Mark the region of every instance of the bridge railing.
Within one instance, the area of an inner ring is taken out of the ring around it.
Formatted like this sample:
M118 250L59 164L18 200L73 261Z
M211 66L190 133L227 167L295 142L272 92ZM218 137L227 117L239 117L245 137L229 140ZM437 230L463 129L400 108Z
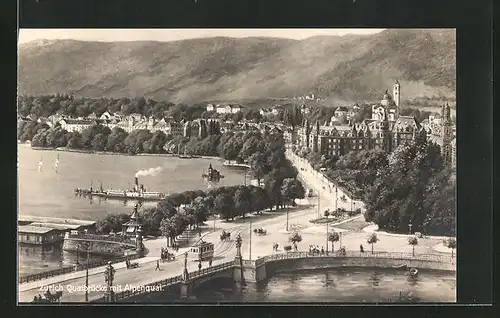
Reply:
M183 280L181 275L169 278L150 284L127 290L117 293L115 293L114 298L115 301L119 301L122 300L127 299L134 296L143 294L148 293L152 291L157 291L159 286L160 290L172 284L175 284ZM94 301L97 302L104 300L104 297Z
M257 260L260 264L278 260L298 258L310 258L333 257L345 257L368 258L374 258L397 259L405 260L426 261L431 261L443 263L452 263L455 261L455 257L435 254L416 254L414 257L412 253L386 252L366 252L346 251L345 255L338 251L321 254L306 252L292 252L269 255Z
M228 268L232 268L234 265L234 261L229 261L231 262L227 262L213 266L201 269L202 270L195 271L188 274L188 279L191 279L209 274L217 272L224 270Z
M106 241L113 242L117 242L125 244L135 245L136 244L135 240L131 239L130 238L117 235L118 236L112 236L93 234L80 233L76 234L68 233L66 238L80 239L87 240Z
M78 271L81 267L86 268L86 263L84 263L79 265L81 266L74 265L43 272L22 276L19 277L18 283L20 284L32 281L40 280L60 275L71 273ZM131 260L139 258L141 256L138 254L133 254L126 257L124 256L111 260L112 265L113 264L122 262L126 260ZM93 261L88 264L88 268L94 268L106 265L110 260L101 260L99 261Z

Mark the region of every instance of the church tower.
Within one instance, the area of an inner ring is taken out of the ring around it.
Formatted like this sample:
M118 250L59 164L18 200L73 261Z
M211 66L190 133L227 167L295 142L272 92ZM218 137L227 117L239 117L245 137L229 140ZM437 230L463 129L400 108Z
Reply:
M451 142L453 138L452 131L452 126L450 110L450 107L447 102L446 105L442 108L441 123L441 140L442 154L444 159L446 163L451 163Z
M396 109L396 120L398 116L399 118L400 108L400 101L401 87L398 79L396 81L393 87L393 99L397 108Z

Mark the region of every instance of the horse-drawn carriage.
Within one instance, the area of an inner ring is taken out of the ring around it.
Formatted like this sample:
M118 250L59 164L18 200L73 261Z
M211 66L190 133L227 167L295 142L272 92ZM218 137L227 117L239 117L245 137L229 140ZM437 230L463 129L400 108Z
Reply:
M130 260L126 260L126 268L129 269L137 268L139 267L139 263L137 262L131 262Z
M230 237L231 233L229 232L225 232L227 231L223 230L220 236L220 240L223 241L229 241L230 239Z
M162 246L161 253L161 258L162 264L165 260L167 261L171 261L175 260L175 255L173 253L169 253L167 249L164 249Z
M266 230L262 228L257 228L259 229L254 229L253 232L258 235L265 235L267 234L267 230Z
M51 293L48 289L44 295L44 299L41 295L35 296L32 302L35 303L53 303L60 302L60 299L62 295L62 291L56 291L55 293Z

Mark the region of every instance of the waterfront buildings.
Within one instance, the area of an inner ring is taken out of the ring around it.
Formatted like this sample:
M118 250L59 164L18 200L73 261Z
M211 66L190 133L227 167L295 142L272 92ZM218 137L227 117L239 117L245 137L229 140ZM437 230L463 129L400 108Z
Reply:
M400 102L401 86L397 80L393 88L392 97L386 90L380 103L372 105L372 118L366 119L360 123L340 124L339 117L346 118L349 110L338 107L330 121L322 124L318 121L313 126L305 119L303 126L298 131L298 145L322 154L332 156L342 156L351 151L357 151L373 149L379 149L390 152L402 144L406 144L418 137L429 138L439 144L445 161L451 164L455 163L456 145L453 134L453 126L450 115L450 108L448 104L442 106L441 117L438 121L433 117L429 118L430 124L423 125L413 116L400 116L401 106Z
M60 236L61 231L53 228L39 226L27 225L19 225L18 228L18 242L26 244L34 244L38 245L55 243L62 240L61 234Z

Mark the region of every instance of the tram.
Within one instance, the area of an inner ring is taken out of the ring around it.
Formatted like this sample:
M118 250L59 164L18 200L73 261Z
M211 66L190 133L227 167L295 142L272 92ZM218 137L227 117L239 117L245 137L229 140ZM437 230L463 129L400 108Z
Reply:
M214 257L214 244L210 242L206 242L202 240L202 241L195 245L191 247L189 252L193 258L197 261L202 260L208 260Z

